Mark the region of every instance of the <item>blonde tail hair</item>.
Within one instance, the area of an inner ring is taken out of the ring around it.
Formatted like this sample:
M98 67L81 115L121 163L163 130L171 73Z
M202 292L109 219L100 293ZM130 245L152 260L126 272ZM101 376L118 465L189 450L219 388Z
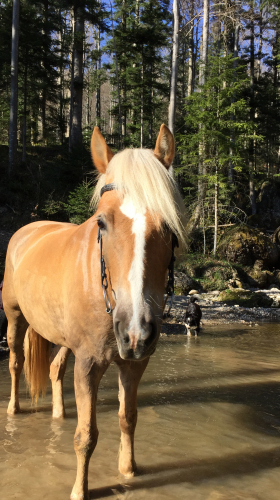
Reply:
M25 358L24 369L26 381L29 391L33 401L37 402L40 395L45 396L46 392L49 375L49 364L50 342L37 333L36 331L29 326L26 333L24 345L24 352Z

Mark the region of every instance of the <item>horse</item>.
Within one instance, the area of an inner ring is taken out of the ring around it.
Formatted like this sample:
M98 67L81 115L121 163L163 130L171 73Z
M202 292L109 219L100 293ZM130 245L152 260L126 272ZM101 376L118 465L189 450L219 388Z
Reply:
M98 385L109 364L114 361L119 368L119 420L121 439L118 465L120 473L128 477L135 475L134 438L137 416L137 387L155 349L160 333L167 270L171 276L174 257L174 235L184 242L183 201L170 171L174 153L174 138L168 128L162 123L154 151L146 149L126 149L114 155L96 126L91 139L91 155L99 176L93 197L96 208L95 214L81 225L47 221L37 221L21 228L11 238L7 252L3 291L3 302L8 321L7 338L10 350L11 396L7 412L12 415L20 412L19 397L19 378L24 364L31 395L36 400L45 387L50 372L53 392L53 418L64 417L62 382L68 356L72 350L75 356L74 383L78 420L74 440L74 447L77 458L77 474L70 498L74 500L88 500L88 471L89 461L97 442L96 405ZM51 355L49 366L49 347L53 343L57 345Z

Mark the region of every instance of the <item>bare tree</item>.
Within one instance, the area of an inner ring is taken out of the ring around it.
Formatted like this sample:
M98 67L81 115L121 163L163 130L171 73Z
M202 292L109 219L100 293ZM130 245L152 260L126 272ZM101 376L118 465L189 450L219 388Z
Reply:
M202 141L199 145L199 153L198 176L198 200L197 205L189 222L187 228L188 233L191 234L200 221L201 214L203 210L203 206L206 193L206 184L204 178L206 171L203 160L204 152L204 146ZM209 26L209 0L204 0L203 9L203 19L202 46L200 51L201 57L200 57L199 80L199 84L202 86L205 82L206 71L208 52ZM203 128L203 124L200 124L200 127Z
M174 133L175 116L176 106L176 93L177 85L178 63L179 39L179 0L173 0L173 38L172 59L171 80L170 97L168 119L168 125L171 132Z
M254 45L255 41L254 22L254 4L252 0L251 5L250 36L250 88L251 92L250 101L250 118L253 123L255 117L254 108L254 74L255 60ZM253 139L250 139L249 144L249 192L252 214L252 215L256 215L256 199L254 177L254 152L255 148Z
M11 177L14 167L17 144L17 123L18 101L18 56L19 34L19 20L20 0L13 0L12 36L11 63L11 88L10 111L9 136L9 167L8 172Z
M188 74L188 96L190 96L193 91L194 87L194 0L191 0L190 9L190 31L189 35L190 39L189 46L189 55Z
M71 85L72 116L72 122L70 138L71 148L82 144L82 108L83 86L83 59L84 37L84 11L83 7L74 5L74 33L73 56L72 62L73 70L73 85Z

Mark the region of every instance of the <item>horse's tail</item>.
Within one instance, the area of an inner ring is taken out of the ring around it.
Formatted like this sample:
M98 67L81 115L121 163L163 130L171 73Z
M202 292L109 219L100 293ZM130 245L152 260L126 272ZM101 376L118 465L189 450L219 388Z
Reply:
M31 396L33 400L37 401L40 395L45 396L46 392L49 375L49 364L50 342L37 333L36 331L29 326L26 333L24 345L24 352L25 358L24 369L27 385Z

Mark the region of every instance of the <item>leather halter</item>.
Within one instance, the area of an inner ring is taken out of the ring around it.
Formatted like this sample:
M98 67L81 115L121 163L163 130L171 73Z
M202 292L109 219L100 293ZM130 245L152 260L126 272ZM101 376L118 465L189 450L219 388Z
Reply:
M169 296L170 298L170 302L168 310L164 317L169 316L173 301L174 293L174 264L175 260L174 249L179 246L178 237L172 232L172 253L170 262L168 268L168 280L165 291L166 295L163 311L164 310ZM99 227L97 240L100 245L100 257L101 279L101 284L107 313L112 315L112 309L107 289L108 288L108 284L106 272L106 267L103 255L102 248L102 237L101 232ZM100 198L104 193L108 191L115 190L116 188L114 184L110 183L103 186L100 191Z

